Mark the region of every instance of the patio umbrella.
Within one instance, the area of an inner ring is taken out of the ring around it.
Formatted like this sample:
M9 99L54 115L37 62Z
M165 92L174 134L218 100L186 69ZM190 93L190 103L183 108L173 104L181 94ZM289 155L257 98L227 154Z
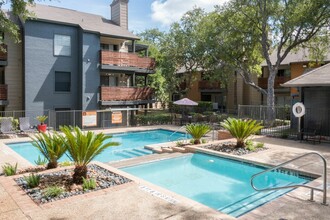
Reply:
M199 104L187 98L182 98L184 99L181 99L177 101L173 102L173 104L187 106L196 106Z
M176 101L172 103L176 105L187 106L197 106L198 104L198 103L191 100L187 98L182 98L184 99L181 99L177 101ZM184 118L184 112L182 108L182 118ZM182 126L182 122L181 120L181 124Z

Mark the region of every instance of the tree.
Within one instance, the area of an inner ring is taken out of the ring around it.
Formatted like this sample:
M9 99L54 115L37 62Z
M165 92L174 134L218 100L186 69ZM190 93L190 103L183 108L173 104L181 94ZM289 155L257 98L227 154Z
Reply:
M6 4L10 4L10 10L14 16L18 16L22 19L24 20L29 16L32 14L26 9L26 6L34 4L35 0L0 0L0 33L7 33L16 43L20 41L19 38L19 26L12 21L7 15L5 11L3 10L3 6ZM0 34L0 49L3 50L5 49L1 46L1 43L2 45L4 40Z
M187 86L186 85L187 90L194 79L193 77L194 73L199 71L204 70L205 53L204 44L204 38L201 37L202 33L199 25L200 21L206 14L201 8L196 8L193 10L188 12L182 17L180 21L172 24L168 33L165 35L160 44L160 50L162 57L160 65L161 70L167 81L168 86L167 90L171 92L176 92L181 82L185 82ZM186 74L178 74L183 72Z
M70 127L65 126L59 128L63 133L65 137L63 140L64 145L68 152L68 156L74 161L75 167L73 177L73 182L77 184L81 184L83 182L83 178L87 179L87 166L96 156L100 154L109 147L120 145L117 143L108 141L112 136L101 133L95 134L94 132L90 131L83 133L79 127Z
M155 90L155 94L156 100L160 102L163 108L164 108L169 99L169 97L166 91L167 83L162 73L161 68L158 68L159 64L161 61L161 55L159 49L160 45L159 45L163 38L165 34L158 29L148 29L137 35L142 38L140 42L149 46L148 50L149 52L149 57L151 57L155 59L156 63L156 72L153 74L149 75L148 82L148 86L149 86Z
M213 20L212 24L208 24L214 28L211 32L209 39L216 41L213 44L217 49L208 50L208 54L222 63L235 68L243 78L245 82L263 94L267 96L267 105L269 109L268 119L274 119L275 113L274 105L275 105L274 85L276 76L280 65L290 52L297 48L306 46L309 43L314 41L322 33L323 38L329 38L330 10L329 0L234 0L222 6L218 6L216 12L211 14L209 19ZM269 71L268 86L265 91L252 81L252 74L261 72L257 68L261 62L261 57L265 60ZM276 53L276 60L272 61L270 57L272 53Z

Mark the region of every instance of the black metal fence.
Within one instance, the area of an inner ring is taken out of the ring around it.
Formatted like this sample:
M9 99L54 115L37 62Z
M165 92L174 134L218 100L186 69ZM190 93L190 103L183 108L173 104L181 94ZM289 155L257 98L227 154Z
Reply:
M298 128L298 119L292 114L292 110L290 106L277 106L271 109L267 106L241 105L238 108L238 118L247 118L256 120L261 123L265 127L261 130L261 134L269 136L284 138L298 139L298 134L301 129L309 130L313 130L317 135L321 135L323 139L328 140L330 136L330 109L322 109L312 108L306 109L306 113L301 119L301 126L302 127ZM273 117L269 117L269 112L273 112Z

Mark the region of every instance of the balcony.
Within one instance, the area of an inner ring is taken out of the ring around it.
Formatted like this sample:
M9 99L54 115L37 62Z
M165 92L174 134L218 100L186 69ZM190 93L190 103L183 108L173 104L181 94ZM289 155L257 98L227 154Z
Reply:
M101 86L100 89L100 98L101 104L106 105L115 105L144 104L151 103L153 102L152 98L154 93L154 89L147 87L140 88L134 87L113 87Z
M136 54L132 53L117 52L100 50L100 59L101 65L106 65L122 67L129 67L133 68L142 69L153 70L155 67L155 61L153 58L145 57L140 57Z
M200 90L219 90L221 89L221 85L220 82L213 82L206 80L201 80L203 81L199 81L198 84Z
M8 86L5 84L0 84L0 105L4 105L8 104L7 102Z
M290 80L292 78L288 77L277 77L275 78L274 89L276 89L281 88L281 84L282 84ZM268 87L268 78L258 78L258 83L259 87L264 88L262 89L267 89Z
M7 61L7 52L4 52L0 50L0 61ZM2 43L2 47L7 51L7 45L3 44Z

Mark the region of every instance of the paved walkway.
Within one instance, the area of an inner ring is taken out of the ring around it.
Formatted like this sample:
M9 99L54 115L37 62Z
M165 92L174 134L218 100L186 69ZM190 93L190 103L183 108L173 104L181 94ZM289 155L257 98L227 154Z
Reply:
M15 186L14 182L7 177L0 177L0 219L111 219L232 219L231 217L223 215L202 205L163 189L133 177L134 182L116 187L58 201L44 205L38 206L31 201L26 195ZM321 197L321 193L315 193L315 198L316 202L308 202L309 190L303 189L298 189L255 210L241 217L241 219L329 219L330 213L330 207L326 206L320 205ZM315 145L302 143L295 141L262 137L256 137L255 140L266 143L267 150L242 156L244 158L264 163L276 164L280 163L304 153L312 151L317 151L321 153L330 161L330 144ZM295 168L300 168L310 172L321 173L322 166L318 158L310 157L289 166ZM178 201L178 203L173 204L140 188L143 185L157 191ZM15 159L15 155L10 155L9 151L6 156L0 148L0 152L1 164L7 160L11 162ZM126 165L123 162L106 165L109 169L114 169ZM143 158L141 157L132 162L128 160L127 164L140 163ZM159 156L159 158L178 156L180 154L168 154ZM158 158L156 155L145 157L145 160L154 160ZM330 164L328 164L328 175L330 175ZM330 194L328 191L328 202L330 202Z

